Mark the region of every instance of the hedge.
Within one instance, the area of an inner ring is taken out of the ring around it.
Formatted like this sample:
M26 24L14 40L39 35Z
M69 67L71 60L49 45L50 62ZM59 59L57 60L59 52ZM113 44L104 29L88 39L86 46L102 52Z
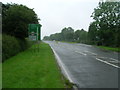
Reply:
M2 62L4 62L4 61L12 56L13 56L22 51L23 51L29 47L31 46L29 45L27 40L23 39L19 39L9 35L3 34L2 37Z

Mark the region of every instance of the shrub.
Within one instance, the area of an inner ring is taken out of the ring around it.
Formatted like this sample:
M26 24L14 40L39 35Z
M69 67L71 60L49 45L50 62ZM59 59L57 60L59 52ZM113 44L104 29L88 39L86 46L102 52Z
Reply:
M26 39L22 39L16 38L12 36L4 34L2 36L2 62L11 57L12 56L16 55L18 53L27 49L35 43L36 42L30 41L29 41Z
M24 39L18 39L17 37L18 42L20 46L20 51L23 51L28 48L28 41L27 41Z
M15 37L3 34L2 37L2 61L3 61L12 56L13 56L19 52L20 52L20 46L18 41Z

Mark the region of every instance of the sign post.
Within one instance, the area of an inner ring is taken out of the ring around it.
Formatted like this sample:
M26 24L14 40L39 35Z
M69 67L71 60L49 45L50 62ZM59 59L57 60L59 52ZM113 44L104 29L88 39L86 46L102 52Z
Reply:
M39 43L41 40L41 26L43 25L39 24L29 24L28 26L28 30L29 40L33 41L37 41L38 45L34 45L34 52L37 51L39 52Z

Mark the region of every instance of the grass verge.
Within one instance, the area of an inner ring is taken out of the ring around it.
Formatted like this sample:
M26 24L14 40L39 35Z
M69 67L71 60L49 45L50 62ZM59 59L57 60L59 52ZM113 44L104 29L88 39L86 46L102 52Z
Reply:
M116 52L120 52L120 48L116 48L103 46L96 46L105 50L115 51Z
M0 61L0 90L2 87L2 63Z
M65 88L64 81L63 83L62 76L58 67L56 63L55 58L51 49L48 44L41 42L40 45L33 45L32 47L25 51L20 53L17 55L13 57L8 60L7 60L2 64L2 68L3 70L2 72L3 76L2 81L3 88Z

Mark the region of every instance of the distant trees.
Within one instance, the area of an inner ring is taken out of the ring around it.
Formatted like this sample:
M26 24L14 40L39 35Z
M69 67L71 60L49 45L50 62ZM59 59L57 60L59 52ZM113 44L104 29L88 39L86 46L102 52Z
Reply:
M120 27L120 2L99 2L99 6L96 8L95 8L93 13L91 17L93 17L93 18L95 21L90 24L89 29L89 37L91 41L92 42L93 42L99 45L112 46L120 46L120 42L118 41L120 38L120 29L119 31Z
M36 14L33 10L34 9L31 9L23 5L13 4L3 4L2 7L3 8L2 13L3 13L2 17L3 21L2 28L2 32L9 35L14 36L18 38L21 38L22 39L28 36L28 30L27 32L28 28L28 24L31 23L38 23L38 18Z
M49 36L45 36L44 39L45 40L50 40L50 37Z
M51 34L49 38L47 39L52 40L61 41L62 39L61 33L54 33L56 34Z
M51 34L50 36L46 36L45 35L44 40L50 40L63 41L76 42L86 43L87 41L87 32L84 30L83 29L79 30L78 30L74 32L74 29L70 27L66 28L66 27L62 29L60 33Z

